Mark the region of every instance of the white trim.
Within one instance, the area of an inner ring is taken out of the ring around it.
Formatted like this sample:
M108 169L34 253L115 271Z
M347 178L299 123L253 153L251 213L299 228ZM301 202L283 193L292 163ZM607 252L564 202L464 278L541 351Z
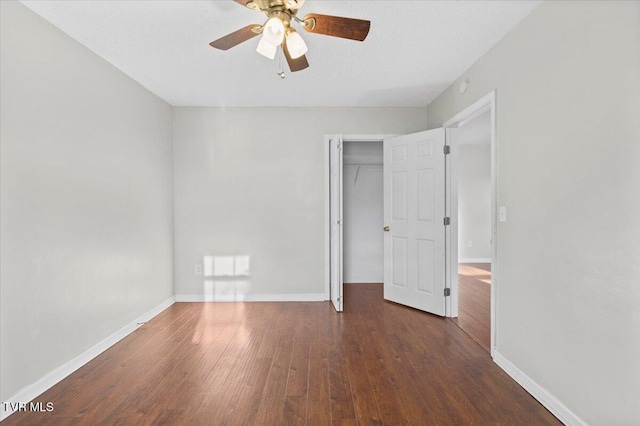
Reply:
M458 152L458 146L455 142L455 135L458 129L445 127L445 142L450 148L450 154L445 156L445 216L450 218L450 225L445 228L445 286L450 289L450 297L445 297L445 316L454 318L458 316L458 213L458 198L457 194L458 182L457 166Z
M490 264L492 260L491 258L459 258L458 261L459 265L461 263L488 263Z
M508 374L529 393L562 422L566 425L574 426L585 426L588 424L567 407L559 400L517 367L499 352L495 350L493 356L493 361Z
M495 103L496 94L496 90L493 91L482 97L447 121L443 125L443 127L457 127L462 125L486 111L491 103Z
M0 421L5 419L16 411L8 409L10 404L23 403L27 403L33 400L56 384L61 381L137 329L142 323L147 322L175 303L175 298L171 297L129 323L119 330L109 336L71 360L59 367L48 373L34 383L23 388L16 393L1 404L0 411Z
M451 219L450 257L449 269L451 297L447 298L446 309L446 316L457 317L458 313L458 282L457 275L458 253L457 228L458 224L457 193L457 175L458 171L456 134L455 129L488 110L491 112L491 199L492 213L491 228L492 250L491 259L492 269L490 321L490 352L493 357L496 346L497 330L496 324L498 279L496 278L498 269L497 258L498 241L497 236L497 124L496 116L497 106L497 91L493 90L445 122L443 126L447 129L447 136L451 138L446 143L451 145L450 166L447 170L448 196L447 210Z
M346 282L342 284L346 285L350 285L352 284L361 285L382 285L385 283L381 282L366 281L364 282L357 281L355 282Z
M481 115L490 110L491 106L486 101L480 103L476 105L475 102L470 108L474 110L468 114L462 120L457 123L457 127L462 127ZM480 100L481 102L484 98ZM466 110L462 112L466 112Z
M398 136L397 134L377 134L373 135L351 134L342 134L342 142L383 142L385 139L393 137Z
M324 240L325 272L325 300L330 300L330 235L331 231L330 222L330 171L329 167L330 163L330 136L325 135L323 148L324 150L324 200L325 198L324 209L325 216L324 219Z
M231 294L227 295L184 294L178 294L174 297L177 303L188 302L194 302L198 303L203 302L311 302L326 301L324 292L316 294L239 294L235 295Z

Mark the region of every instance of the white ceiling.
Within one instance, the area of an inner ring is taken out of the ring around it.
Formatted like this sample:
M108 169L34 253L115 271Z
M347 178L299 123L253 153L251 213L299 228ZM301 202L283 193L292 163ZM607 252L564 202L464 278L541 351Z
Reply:
M541 2L539 1L340 1L308 0L300 11L300 16L310 12L372 20L371 31L364 43L302 32L309 49L307 56L311 68L295 73L288 72L285 81L277 77L278 61L271 61L256 53L258 36L226 52L210 48L209 42L251 23L263 23L265 15L245 8L231 0L184 1L84 1L80 0L62 1L21 0L24 4L172 105L177 106L396 106L418 107L426 106Z

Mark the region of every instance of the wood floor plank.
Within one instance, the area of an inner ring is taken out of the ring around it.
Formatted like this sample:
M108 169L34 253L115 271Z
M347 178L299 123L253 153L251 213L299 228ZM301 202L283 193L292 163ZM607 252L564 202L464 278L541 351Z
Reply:
M259 349L265 334L265 328L255 328L247 330L240 327L234 336L227 349L213 369L203 385L205 399L202 407L199 411L199 416L209 416L214 419L216 424L231 424L236 415L249 407L240 407L236 404L242 397L246 386L251 386L251 373L256 374L256 364L262 367L261 359L255 356Z
M328 346L329 366L329 384L331 403L331 415L332 421L336 421L356 419L355 410L352 391L348 373L342 338L342 330L337 326L332 329L329 338ZM341 324L341 318L335 319L331 320L336 324Z
M332 420L331 426L357 426L358 424L357 420L355 419L340 419L338 420Z
M182 416L184 420L192 418L199 408L203 406L205 396L202 388L203 378L209 375L204 373L213 370L221 355L234 336L238 328L238 324L228 324L217 326L211 323L211 328L205 339L191 341L196 344L198 349L192 350L164 380L157 390L156 395L151 395L146 402L138 407L137 413L145 416L149 413L156 412L166 409L183 409ZM161 390L169 388L170 392Z
M285 396L306 396L307 392L309 371L309 355L312 335L311 336L312 329L308 327L301 327L296 332L288 374Z
M277 425L452 424L516 424L557 425L561 423L496 365L476 341L451 321L383 300L381 284L351 284L345 287L345 312L337 314L329 303L178 303L39 397L37 401L53 401L55 409L50 413L19 412L4 420L1 425L157 425ZM470 321L484 311L469 307ZM479 268L472 277L486 277L488 272Z
M294 339L290 332L286 329L279 329L277 337L273 337L273 356L270 358L271 362L268 377L261 398L255 420L255 424L273 425L281 423L283 406L285 396L287 379Z
M310 426L319 426L331 424L331 403L329 385L329 363L327 347L326 327L316 327L310 349L309 376L308 382L307 405L307 424Z
M459 308L458 317L451 320L470 336L488 352L490 352L490 311L491 263L469 263L469 264L458 264Z
M410 424L405 412L404 405L399 396L396 390L397 386L393 377L383 357L377 349L375 342L375 337L378 333L378 329L369 331L369 335L362 345L363 353L367 367L367 371L371 385L376 397L382 420L384 424L403 425Z
M246 425L251 423L256 416L261 401L261 397L268 377L272 359L258 358L248 366L247 375L244 386L241 389L237 397L233 398L228 408L228 413L226 421L221 424L234 425Z
M347 341L345 345L345 356L347 364L347 368L350 374L350 380L353 396L353 402L356 414L356 419L360 425L383 425L375 393L369 379L368 370L357 338L352 338Z
M306 395L300 395L296 396L286 396L284 400L282 417L281 418L281 425L290 426L302 426L306 425L306 416L307 400Z

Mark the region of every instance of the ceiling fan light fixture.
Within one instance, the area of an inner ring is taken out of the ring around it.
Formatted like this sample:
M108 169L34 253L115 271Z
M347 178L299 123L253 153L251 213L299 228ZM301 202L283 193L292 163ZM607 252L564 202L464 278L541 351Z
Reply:
M260 40L260 41L257 47L256 51L262 55L272 60L275 58L276 53L277 49L277 45L272 45L264 35Z
M263 38L269 43L275 46L281 45L285 35L285 26L283 22L280 18L276 16L271 16L267 21L264 26L263 33Z
M288 34L286 40L286 45L289 53L292 59L296 59L306 54L308 50L308 48L302 37L295 30L291 30Z
M298 9L303 5L304 1L305 0L286 0L285 2L285 6L289 9Z

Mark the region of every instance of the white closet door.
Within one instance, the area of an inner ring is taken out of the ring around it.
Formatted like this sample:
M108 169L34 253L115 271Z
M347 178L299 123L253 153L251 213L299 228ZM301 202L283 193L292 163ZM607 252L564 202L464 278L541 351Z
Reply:
M384 299L442 316L445 314L445 227L444 223L445 209L445 158L443 150L445 139L444 129L435 129L414 134L391 138L384 141L384 211L385 229L384 244L385 248L384 263Z
M340 134L330 139L330 232L330 292L333 305L337 312L343 312L343 198L343 163L342 138Z

